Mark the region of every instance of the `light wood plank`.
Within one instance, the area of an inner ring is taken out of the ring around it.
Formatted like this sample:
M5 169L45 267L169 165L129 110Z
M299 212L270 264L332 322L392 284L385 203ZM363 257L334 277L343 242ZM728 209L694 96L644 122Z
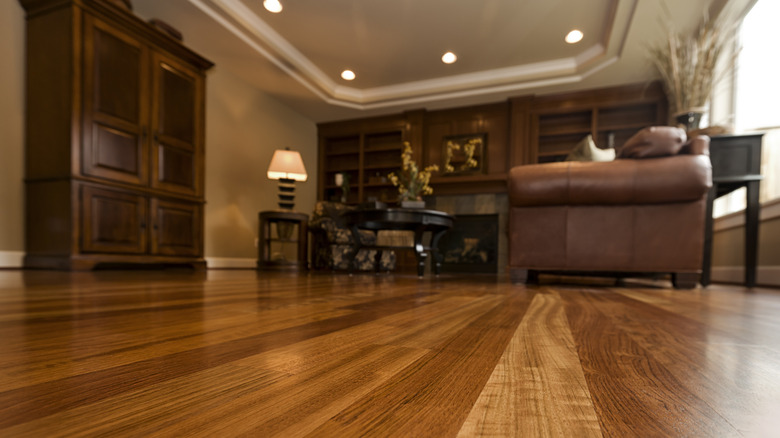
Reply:
M560 297L555 291L536 295L513 337L458 435L462 437L508 437L575 436L579 437L602 436L598 420L590 396Z

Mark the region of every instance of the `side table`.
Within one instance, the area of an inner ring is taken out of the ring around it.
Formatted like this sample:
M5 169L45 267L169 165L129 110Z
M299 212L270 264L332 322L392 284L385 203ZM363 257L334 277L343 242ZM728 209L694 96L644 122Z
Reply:
M713 186L708 195L706 215L704 250L701 283L704 287L710 284L713 234L713 203L716 198L732 192L741 187L746 187L745 232L745 286L751 287L755 286L758 248L759 215L760 211L759 196L760 182L762 178L760 173L762 134L745 135L715 136L711 138L710 155L712 166L712 176Z
M308 232L308 216L304 213L280 210L259 212L259 236L257 270L294 270L307 269ZM283 247L289 244L295 244L297 249L296 259L292 260L275 257L271 247L276 246L282 254Z

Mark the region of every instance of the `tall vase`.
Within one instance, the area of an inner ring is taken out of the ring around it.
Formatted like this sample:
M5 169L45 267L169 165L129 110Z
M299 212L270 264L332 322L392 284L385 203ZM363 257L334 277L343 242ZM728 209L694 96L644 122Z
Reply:
M692 131L698 129L704 112L703 110L695 109L691 109L691 110L676 114L675 119L677 125L683 128L687 131Z

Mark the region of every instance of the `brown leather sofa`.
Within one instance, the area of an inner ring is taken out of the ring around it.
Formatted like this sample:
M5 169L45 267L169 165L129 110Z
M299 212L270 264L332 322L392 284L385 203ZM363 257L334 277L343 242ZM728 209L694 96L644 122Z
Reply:
M511 169L508 180L509 206L509 265L513 282L535 282L539 272L590 274L625 276L640 274L671 273L674 286L678 288L693 288L701 275L707 193L712 184L709 154L709 137L698 136L688 141L683 130L670 127L654 127L644 129L631 138L618 151L618 159L608 162L564 162L519 166Z

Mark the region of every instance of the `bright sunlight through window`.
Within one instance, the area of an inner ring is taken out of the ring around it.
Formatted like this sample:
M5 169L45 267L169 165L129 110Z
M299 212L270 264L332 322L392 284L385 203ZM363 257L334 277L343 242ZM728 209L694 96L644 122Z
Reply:
M735 124L737 133L764 132L761 171L764 178L761 183L760 200L763 203L780 197L780 112L777 108L777 102L780 102L780 57L777 53L780 42L780 34L777 30L777 17L780 17L780 0L759 0L745 17L740 30L741 49L737 65L735 89L736 93ZM714 216L720 216L744 209L745 205L745 193L743 188L732 194L717 199L714 206Z

